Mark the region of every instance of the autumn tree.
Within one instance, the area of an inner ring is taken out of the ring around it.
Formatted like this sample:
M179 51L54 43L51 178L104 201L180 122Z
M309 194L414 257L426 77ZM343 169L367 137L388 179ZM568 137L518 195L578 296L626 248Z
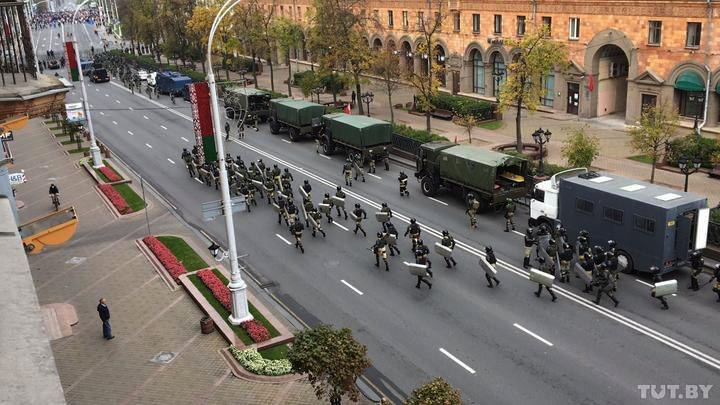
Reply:
M356 381L364 371L371 365L367 355L367 347L357 342L354 338L349 328L336 329L327 325L322 325L298 333L288 352L287 356L292 365L293 372L300 374L307 374L309 382L315 390L316 397L320 400L328 400L333 404L340 404L342 396L346 396L351 400L356 402L359 397L359 391L356 385Z
M194 5L194 0L160 0L156 2L147 2L150 3L157 3L157 14L152 16L151 25L160 27L162 38L162 46L163 52L168 58L172 57L177 60L178 58L185 65L190 55L189 41L187 27L187 23L192 16Z
M259 42L262 44L261 53L266 59L270 74L271 91L275 92L274 83L273 56L276 49L276 38L274 37L273 26L276 5L275 0L271 0L261 6L257 0L252 0L256 3L252 10L253 16L257 21L257 26Z
M425 113L426 117L426 131L431 132L431 113L434 109L433 100L438 93L440 85L440 81L438 78L445 74L445 69L439 64L433 65L433 61L437 56L437 42L436 35L441 32L443 23L447 16L447 12L444 10L442 2L436 2L437 8L429 11L426 15L418 16L418 30L421 34L421 38L416 50L416 54L422 55L426 55L428 59L421 59L421 63L426 63L427 69L420 69L420 74L413 71L407 73L407 79L416 92L417 101L419 105L419 110Z
M563 155L571 167L581 167L590 168L593 161L599 154L600 151L599 140L596 136L588 135L584 127L570 129L569 137L565 139L564 144L561 150Z
M555 68L564 69L569 59L567 47L564 43L552 39L548 27L544 24L539 27L531 27L520 39L513 38L505 39L505 44L508 49L517 49L518 52L512 62L507 68L509 75L500 92L499 101L499 110L503 111L510 107L516 107L516 149L520 154L523 150L522 143L521 111L524 105L528 111L536 111L545 90L543 79Z
M643 110L638 124L630 130L630 145L633 149L642 153L650 157L652 162L650 183L654 183L655 171L656 164L667 143L671 139L675 132L675 128L679 120L677 112L671 107L666 104L654 106L647 106Z
M252 62L250 72L253 76L255 88L259 87L257 79L256 61L263 48L263 43L261 30L259 20L255 18L255 14L258 9L263 7L256 0L252 0L237 5L234 21L235 25L235 35L239 37L241 47L245 54L251 56Z
M478 125L480 121L475 115L471 114L456 114L453 119L453 122L457 125L463 127L468 136L468 143L472 143L472 130Z
M460 392L451 386L447 381L442 378L438 377L412 391L406 402L406 405L460 405L462 404Z
M277 41L281 53L286 57L288 69L288 80L287 78L288 93L289 97L292 97L292 72L290 60L290 54L291 50L300 46L302 38L302 26L293 20L285 17L281 17L274 22L272 28L273 34Z
M314 93L315 89L323 87L318 73L314 71L310 71L302 76L302 78L296 84L300 87L301 91L305 97L310 97L312 102L312 96ZM318 95L318 103L320 103L319 94Z
M391 51L386 49L376 53L373 63L374 71L381 78L383 90L387 92L390 110L390 119L394 124L394 114L392 98L393 93L401 86L399 80L402 74L399 57Z

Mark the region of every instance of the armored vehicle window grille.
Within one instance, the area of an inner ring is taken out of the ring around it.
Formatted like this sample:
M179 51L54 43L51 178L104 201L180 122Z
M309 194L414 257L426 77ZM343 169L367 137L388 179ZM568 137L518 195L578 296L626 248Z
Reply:
M606 219L612 222L614 222L618 224L622 224L623 220L623 211L616 209L608 207L603 207L604 217Z
M583 213L592 215L594 210L594 203L590 201L579 198L576 198L576 210Z
M633 216L634 224L635 228L644 232L650 233L654 233L655 227L655 221L651 219L641 216L635 215Z

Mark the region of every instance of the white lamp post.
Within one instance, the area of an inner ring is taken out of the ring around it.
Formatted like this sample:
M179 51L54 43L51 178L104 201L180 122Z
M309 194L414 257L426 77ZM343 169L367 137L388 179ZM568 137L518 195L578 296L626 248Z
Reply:
M228 287L232 297L232 312L229 318L231 323L237 325L244 321L253 319L248 309L246 290L247 286L241 276L237 259L236 243L229 188L221 126L215 77L212 67L212 43L217 27L224 16L235 6L243 0L227 0L223 5L215 18L209 35L207 51L207 57L208 71L207 75L210 92L214 135L218 156L222 202L225 214L225 221L228 241L229 257L231 269L231 281Z

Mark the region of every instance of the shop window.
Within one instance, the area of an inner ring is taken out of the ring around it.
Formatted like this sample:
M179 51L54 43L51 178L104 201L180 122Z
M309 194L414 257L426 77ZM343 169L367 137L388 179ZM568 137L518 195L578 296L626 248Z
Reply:
M544 90L544 92L540 99L542 106L553 107L554 105L554 96L555 78L554 74L551 73L547 75L542 79L542 83Z

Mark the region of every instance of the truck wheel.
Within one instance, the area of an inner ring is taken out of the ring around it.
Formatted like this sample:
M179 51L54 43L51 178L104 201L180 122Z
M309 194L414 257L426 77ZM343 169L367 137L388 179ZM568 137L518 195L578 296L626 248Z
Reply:
M280 125L276 120L272 119L269 120L269 125L271 134L275 135L279 134L280 130Z
M321 138L323 154L328 156L332 155L335 151L335 146L332 141L326 135Z
M35 248L35 245L31 243L24 246L24 248L25 252L28 253L32 252Z
M618 249L617 253L618 265L620 271L627 274L631 274L635 273L634 264L631 256L624 250Z
M288 127L288 131L289 137L292 142L296 142L296 141L300 140L300 136L299 131L297 128L292 127Z
M421 188L424 195L429 196L435 196L437 192L437 186L433 180L432 177L426 175L422 178L421 183Z

